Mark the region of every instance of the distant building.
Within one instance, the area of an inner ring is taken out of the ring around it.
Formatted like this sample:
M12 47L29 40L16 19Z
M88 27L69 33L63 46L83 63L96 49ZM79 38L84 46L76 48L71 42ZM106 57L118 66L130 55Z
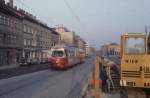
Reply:
M53 44L52 39L52 32L53 32L51 28L50 28L46 25L33 18L28 14L24 14L23 25L23 37L24 43L23 56L27 61L32 62L38 62L36 61L40 62L43 57L43 55L44 55L42 51L45 50L47 50L51 48Z
M63 24L58 24L60 25L56 25L55 30L55 31L60 33L63 32L69 32L69 31L65 26L64 28Z
M23 35L24 45L23 52L23 56L27 61L32 62L34 62L32 63L39 61L37 62L41 62L44 57L45 59L45 51L49 50L52 47L58 44L60 40L60 35L55 31L51 28L46 25L46 24L41 22L41 21L36 19L36 17L31 14L28 13L21 10L21 12L24 16L23 21Z
M86 53L85 51L86 55L86 56L90 56L93 52L92 49L93 49L87 42L85 45L85 49Z
M52 45L50 46L54 46L60 44L60 34L54 30L52 30L52 36L51 41L52 39Z
M101 50L103 55L118 55L119 57L120 53L120 45L119 45L115 43L111 43L111 44L101 46Z
M81 49L85 51L85 47L86 43L82 38L79 38L81 37L76 35L75 38L75 46L79 48L80 49Z
M101 54L104 55L108 55L108 45L105 45L101 46Z
M55 27L55 31L59 33L60 35L60 44L64 44L74 46L75 42L75 33L68 30L67 28L63 27L63 25L59 25Z

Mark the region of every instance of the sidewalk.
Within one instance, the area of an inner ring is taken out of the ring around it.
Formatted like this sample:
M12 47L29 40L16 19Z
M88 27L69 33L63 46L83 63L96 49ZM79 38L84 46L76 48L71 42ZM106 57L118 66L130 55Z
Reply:
M19 64L13 64L11 65L4 65L0 67L0 70L10 69L11 68L15 68L19 67Z

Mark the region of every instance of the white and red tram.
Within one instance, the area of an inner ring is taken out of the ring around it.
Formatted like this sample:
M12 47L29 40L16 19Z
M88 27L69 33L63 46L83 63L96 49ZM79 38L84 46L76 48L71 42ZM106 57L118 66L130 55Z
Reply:
M65 69L73 66L80 63L83 63L83 55L79 54L81 53L78 48L77 48L70 46L60 45L58 45L54 47L51 49L51 55L48 60L50 64L50 65L52 68L61 69Z
M79 49L79 54L80 64L85 62L85 51L81 49Z

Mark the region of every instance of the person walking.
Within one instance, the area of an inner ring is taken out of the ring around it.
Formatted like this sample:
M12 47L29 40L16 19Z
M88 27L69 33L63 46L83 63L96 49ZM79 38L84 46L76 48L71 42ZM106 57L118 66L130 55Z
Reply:
M108 92L107 79L108 79L106 71L106 67L103 65L102 65L100 74L100 78L102 81L102 91L106 93Z

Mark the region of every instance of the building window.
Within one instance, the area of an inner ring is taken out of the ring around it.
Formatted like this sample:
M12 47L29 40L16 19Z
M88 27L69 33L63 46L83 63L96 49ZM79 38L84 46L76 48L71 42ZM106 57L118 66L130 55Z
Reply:
M6 43L9 44L10 44L12 37L11 39L11 35L7 35Z
M8 17L5 17L5 24L8 25Z
M32 46L35 46L35 41L33 39L31 42Z
M8 25L8 17L4 16L2 18L2 23L6 25Z
M4 42L3 41L3 34L0 34L0 43Z
M27 26L25 24L24 26L23 29L24 27L24 32L27 32Z
M0 24L2 24L2 16L0 14Z
M13 21L14 20L10 19L10 27L13 27Z
M27 40L25 38L24 40L24 46L28 45L27 44Z
M17 22L18 21L14 20L14 26L16 30L17 28Z
M31 28L31 33L34 34L34 30L35 29Z
M19 20L17 26L18 24L18 30L21 30L21 24Z
M31 40L28 40L28 44L26 45L31 46Z
M17 43L17 37L16 36L12 36L13 38L13 43Z
M14 35L9 35L11 34L7 35L7 39L6 40L7 44L16 44L17 40L17 37Z
M30 30L31 30L29 26L27 28L27 32L30 33L31 33Z
M10 26L10 18L8 16L8 26Z
M19 21L15 20L15 24L16 28L15 26L16 30L18 30L18 22Z
M27 40L27 46L31 45L30 44L29 40Z
M5 20L5 16L1 17L3 18L2 21L3 19L3 24L6 24Z
M3 25L4 23L5 17L3 16L1 16L1 21Z

